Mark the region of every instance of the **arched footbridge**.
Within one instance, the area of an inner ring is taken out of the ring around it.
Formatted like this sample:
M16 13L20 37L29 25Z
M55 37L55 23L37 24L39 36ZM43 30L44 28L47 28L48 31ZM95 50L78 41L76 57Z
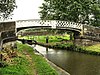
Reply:
M8 40L6 39L11 39L12 41L15 39L16 35L17 32L23 29L32 28L43 28L56 29L56 30L58 29L71 31L75 33L76 35L78 32L78 36L81 36L81 38L91 38L95 39L93 38L100 39L100 28L94 27L92 26L79 23L71 22L67 21L53 20L44 20L36 19L32 19L30 20L22 20L12 21L4 22L0 22L0 46L2 46L3 42L5 42ZM14 36L14 39L13 38Z
M78 23L65 21L53 20L43 20L35 19L33 20L20 20L16 21L16 25L17 31L28 28L38 28L36 27L45 28L58 29L67 29L73 31L81 31L82 30L82 26L84 25Z

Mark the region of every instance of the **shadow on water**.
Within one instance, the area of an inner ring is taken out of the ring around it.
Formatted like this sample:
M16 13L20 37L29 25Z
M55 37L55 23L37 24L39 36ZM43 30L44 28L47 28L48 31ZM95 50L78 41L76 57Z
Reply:
M72 75L100 75L100 56L89 55L81 53L75 52L64 50L59 49L59 50L47 48L48 47L43 47L38 45L37 44L34 48L42 54L48 59L52 62L56 64L58 66L70 73Z

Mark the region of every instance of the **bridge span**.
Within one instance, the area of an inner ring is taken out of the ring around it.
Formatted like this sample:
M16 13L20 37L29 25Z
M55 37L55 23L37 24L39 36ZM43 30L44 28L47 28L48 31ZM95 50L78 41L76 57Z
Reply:
M56 29L66 30L74 32L76 38L77 36L81 37L83 40L83 38L87 39L85 38L91 39L91 38L100 40L100 28L94 27L92 26L79 23L71 22L67 21L53 20L45 20L35 19L31 19L29 20L22 20L12 21L4 22L0 22L0 44L3 44L2 40L4 41L6 37L6 41L8 39L10 39L10 37L15 37L17 32L23 29L32 28L46 28L53 29L58 30ZM77 34L78 32L78 35Z
M45 28L58 29L65 29L77 31L81 31L83 26L83 24L81 24L73 22L64 21L54 20L41 20L37 19L34 19L30 20L20 20L16 21L16 27L18 31L22 29L30 28L34 28L38 27L43 28L41 27Z

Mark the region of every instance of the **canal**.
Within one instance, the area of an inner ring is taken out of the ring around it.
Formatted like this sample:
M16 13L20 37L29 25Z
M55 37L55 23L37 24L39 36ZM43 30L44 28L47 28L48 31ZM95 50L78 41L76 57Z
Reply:
M49 60L58 66L66 71L72 75L100 75L100 56L97 56L85 54L81 53L75 52L64 50L59 49L55 50L57 49L52 49L44 47L38 45L37 44L34 48L42 54Z

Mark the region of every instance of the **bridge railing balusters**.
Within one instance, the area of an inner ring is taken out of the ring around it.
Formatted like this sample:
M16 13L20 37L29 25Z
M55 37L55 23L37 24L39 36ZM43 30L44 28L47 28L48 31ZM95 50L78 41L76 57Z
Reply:
M81 29L82 27L80 26L82 25L74 22L65 21L53 20L40 20L36 19L34 20L22 20L16 21L17 23L16 24L18 25L17 28L19 27L23 27L21 26L26 27L26 25L30 25L31 26L33 25L36 26L34 25L39 26L51 26L53 28L60 27L65 28L69 27L70 28L74 28Z

